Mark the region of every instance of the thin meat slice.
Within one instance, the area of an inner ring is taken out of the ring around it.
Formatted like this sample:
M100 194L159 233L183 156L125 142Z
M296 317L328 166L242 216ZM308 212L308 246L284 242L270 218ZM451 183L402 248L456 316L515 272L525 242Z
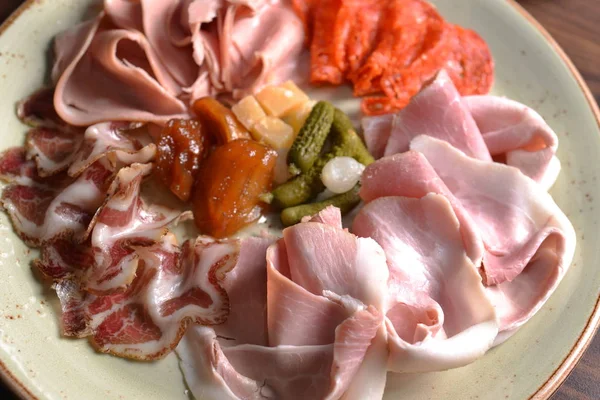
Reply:
M267 320L267 274L266 255L268 246L274 242L272 238L246 238L241 241L240 250L235 267L226 275L223 286L228 295L230 309L226 322L214 328L217 335L228 338L222 342L225 347L239 344L251 344L264 346L268 345Z
M558 145L558 139L555 133L539 114L529 107L509 99L493 96L468 96L461 99L469 110L482 134L491 155L505 160L506 164L520 169L523 173L539 183L547 190L554 184L560 170L560 162L555 155Z
M487 297L476 267L467 256L459 229L460 225L448 200L442 195L430 194L420 199L401 197L383 197L370 202L360 211L353 224L352 231L363 237L372 237L384 248L390 270L388 289L387 327L390 352L388 367L394 372L419 372L441 370L466 365L484 354L491 346L498 332L494 308Z
M491 161L490 154L474 120L469 111L463 104L459 93L446 73L442 70L433 82L412 99L409 105L399 112L394 119L391 133L384 154L389 155L403 152L409 149L409 145L412 139L420 135L428 135L446 141L469 156L485 161Z
M349 33L350 21L343 18L341 11L343 2L340 0L321 0L318 7L315 12L314 21L314 30L310 47L311 59L311 83L324 83L341 84L343 81L343 72L335 61L343 57L335 54L339 51L343 51L345 41Z
M338 303L320 295L313 294L290 279L287 250L284 241L279 241L276 246L270 247L267 253L268 329L269 346L288 345L319 345L332 343L335 339L335 328L348 317L348 312Z
M151 164L134 164L120 170L107 192L106 201L98 210L90 227L91 246L94 250L95 262L92 267L87 270L83 282L83 287L88 291L98 294L104 294L125 287L131 283L135 277L140 259L140 255L137 249L152 245L158 240L156 236L161 236L161 230L174 220L180 215L179 211L153 204L148 204L140 197L141 180L151 172Z
M171 32L175 29L174 24L181 31L189 30L189 25L184 21L177 21L174 17L178 8L187 2L166 2L158 0L141 0L138 4L122 0L106 0L104 8L109 18L118 26L125 29L136 29L144 33L152 47L156 52L159 60L181 88L190 87L198 76L199 66L194 62L192 46L188 43L182 46L177 37L171 37Z
M235 265L238 248L236 242L216 242L212 239L201 237L194 241L187 241L180 251L173 234L167 232L156 242L140 251L140 258L144 260L137 270L135 278L125 291L99 296L83 291L77 281L68 279L56 282L56 290L61 302L63 333L68 336L89 337L92 344L98 351L132 359L149 360L161 358L175 348L189 324L215 325L225 321L228 309L228 299L222 283L226 273Z
M69 125L59 117L54 107L53 99L55 90L54 87L44 87L34 92L17 104L17 115L20 120L27 125L34 127L42 127L63 130L78 130L74 127Z
M60 172L68 168L72 163L75 157L76 152L81 146L83 139L83 135L53 128L42 127L38 127L30 130L27 134L26 139L27 157L34 160L37 167L38 174L42 177L50 176Z
M403 153L385 157L368 166L363 173L360 195L363 201L368 203L379 198L391 196L398 196L414 198L420 198L430 193L434 193L444 195L452 205L457 218L460 223L460 229L467 254L475 266L479 266L485 251L482 239L476 226L470 215L443 182L423 154L413 151Z
M375 47L383 12L386 7L386 1L376 0L368 0L356 1L355 2L360 3L360 9L351 16L352 26L350 30L350 34L345 43L345 52L347 67L345 71L346 75L351 75L360 68L371 53Z
M332 363L333 344L317 346L293 346L263 347L248 345L237 346L224 349L224 353L231 364L241 374L261 383L260 397L251 397L255 398L284 399L296 400L324 398L329 386L329 373Z
M77 153L73 154L73 159L68 171L69 175L74 176L78 175L96 161L100 159L105 158L116 171L125 166L131 165L136 163L143 164L150 162L155 158L157 149L155 144L151 142L150 138L146 131L142 129L131 129L130 124L125 123L105 122L88 127L85 132L82 143Z
M61 174L42 180L35 171L35 163L31 160L24 163L30 163L29 167L23 166L23 170L33 171L33 179L22 175L16 180L17 182L6 187L2 194L2 204L9 216L17 234L30 246L38 247L60 238L67 238L80 242L86 240L88 228L96 211L102 204L105 198L105 194L114 174L108 165L100 161L93 164L76 179Z
M536 312L555 289L572 261L576 240L572 225L547 192L532 180L515 168L497 163L485 162L468 157L447 143L423 135L412 142L411 148L424 154L444 183L469 214L476 225L486 247L483 262L486 283L496 295L495 299L501 323L501 330L514 330L523 324ZM520 307L506 307L519 299ZM524 292L518 292L523 288L529 288Z
M274 4L267 7L258 8L251 16L238 16L239 7L231 6L230 10L238 10L231 20L225 20L224 24L231 23L229 27L225 26L220 39L222 43L221 60L221 65L225 65L226 58L230 67L221 71L223 81L227 89L233 92L234 97L239 98L256 92L266 85L280 83L294 76L298 62L298 58L303 48L304 30L301 22L290 8L282 4Z
M390 113L378 116L367 116L362 118L361 121L365 143L370 154L376 159L383 157L387 143L391 133L394 118L394 114Z
M271 389L262 382L254 380L240 374L231 364L221 348L214 330L208 327L199 326L190 328L179 344L176 350L181 360L180 364L187 386L195 398L234 400L244 399L253 400L272 398ZM260 365L261 370L270 364Z
M381 78L381 86L384 93L392 102L394 106L401 109L409 103L411 98L419 92L425 84L435 78L436 74L443 68L450 53L450 43L454 32L434 7L426 8L426 32L424 33L419 53L409 65L396 64L390 65Z
M157 55L141 32L129 30L107 30L103 24L105 16L102 12L95 19L76 26L60 34L55 41L56 60L53 70L53 76L56 86L54 97L54 106L59 116L69 124L83 126L109 120L166 122L167 119L187 116L185 105L175 97L179 87L160 62Z
M494 79L494 63L491 52L487 44L475 31L456 25L451 25L450 28L453 32L452 37L452 42L450 46L450 54L446 62L444 67L460 93L464 96L489 93L493 85Z
M428 21L427 14L429 10L434 10L433 6L423 0L391 0L386 2L377 38L377 45L361 67L348 77L354 84L354 93L357 97L381 91L380 79L385 72L393 66L401 68L407 66L420 54L422 42L427 32ZM315 51L311 47L311 52Z
M41 177L50 176L67 169L70 176L76 177L98 160L103 159L115 170L134 163L146 163L154 159L156 152L156 147L143 129L137 129L144 134L139 134L126 123L116 123L108 122L94 125L86 129L85 133L75 132L42 127L32 129L28 132L26 142L27 158L35 160L38 173Z

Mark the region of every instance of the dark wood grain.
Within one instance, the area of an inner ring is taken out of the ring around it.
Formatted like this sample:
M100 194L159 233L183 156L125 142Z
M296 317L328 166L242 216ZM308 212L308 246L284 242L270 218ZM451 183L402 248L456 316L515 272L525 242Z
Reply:
M596 0L521 0L520 3L549 31L570 57L581 72L597 100L600 101L600 2ZM553 396L551 400L600 400L600 336L596 336L591 345L565 382ZM0 22L4 21L24 0L0 0ZM16 398L0 382L0 399L11 400Z

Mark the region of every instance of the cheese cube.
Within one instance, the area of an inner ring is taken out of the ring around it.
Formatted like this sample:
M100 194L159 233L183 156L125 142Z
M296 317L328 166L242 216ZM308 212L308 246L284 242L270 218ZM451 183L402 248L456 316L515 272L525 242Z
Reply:
M250 95L245 97L240 101L232 107L232 111L240 122L249 130L257 123L265 118L266 114L254 96Z
M278 86L268 86L261 90L256 96L256 98L268 115L278 117L280 117L299 105L308 101L309 100L308 96L291 81L288 81Z
M289 111L282 117L283 121L290 125L294 129L294 133L297 135L304 124L310 113L312 109L317 102L315 101L308 101L301 104Z
M252 127L250 131L254 139L260 142L263 142L270 146L276 150L287 148L290 148L295 138L293 128L278 118L271 116L267 116Z

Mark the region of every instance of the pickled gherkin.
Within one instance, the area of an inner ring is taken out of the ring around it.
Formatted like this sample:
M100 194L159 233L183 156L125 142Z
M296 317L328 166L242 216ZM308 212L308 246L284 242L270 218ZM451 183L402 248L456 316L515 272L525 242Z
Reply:
M301 222L302 218L306 216L311 216L319 212L329 206L334 206L340 208L342 215L346 214L352 210L361 200L359 195L360 185L356 185L353 189L345 193L337 195L323 201L319 202L301 205L284 209L281 214L281 220L284 226L290 226Z
M319 101L313 108L292 145L288 154L288 163L299 169L302 174L308 172L320 155L331 128L334 116L334 107L330 103L323 101Z

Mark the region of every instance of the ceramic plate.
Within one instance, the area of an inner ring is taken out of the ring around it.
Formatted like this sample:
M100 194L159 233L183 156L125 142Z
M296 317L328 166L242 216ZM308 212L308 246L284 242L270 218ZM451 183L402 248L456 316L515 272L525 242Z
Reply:
M600 259L600 208L597 201L600 197L600 139L599 112L589 91L570 62L545 31L513 1L485 0L433 1L448 20L476 30L485 38L491 47L497 66L495 94L505 95L536 108L559 135L560 143L558 155L563 165L562 173L551 193L575 226L578 238L578 246L574 262L560 286L542 310L511 339L471 365L447 372L412 375L389 375L385 399L509 399L548 398L572 368L591 339L600 319L599 299L600 275L596 272ZM0 371L9 385L24 398L57 399L187 399L188 395L174 354L159 362L149 363L132 362L95 353L86 341L61 338L57 321L58 305L51 290L39 283L29 264L35 253L27 248L12 231L6 215L2 213L0 220ZM15 103L45 82L48 70L48 47L53 35L81 21L91 1L55 0L49 1L29 0L0 30L0 120L2 124L0 149L22 144L26 128L15 117Z

